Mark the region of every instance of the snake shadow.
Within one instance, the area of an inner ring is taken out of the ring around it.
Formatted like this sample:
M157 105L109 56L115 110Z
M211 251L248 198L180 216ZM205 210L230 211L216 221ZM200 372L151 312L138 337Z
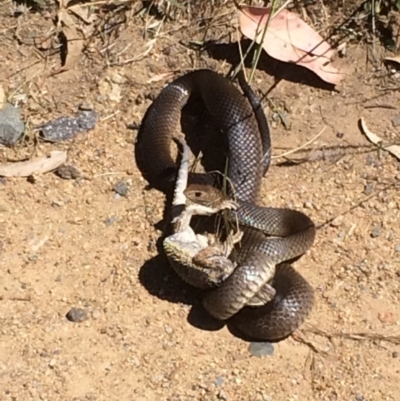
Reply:
M157 255L144 263L139 271L139 281L150 294L164 301L191 306L187 321L193 326L199 329L207 331L218 331L226 324L209 316L202 306L203 291L187 284L174 272L167 259L162 248L162 242L165 236L165 234L157 240ZM165 225L165 221L161 221L155 226Z
M164 301L186 305L191 307L187 316L187 322L192 326L198 329L206 331L219 331L225 326L232 335L246 342L266 342L266 340L248 336L240 331L235 325L233 320L221 321L216 319L209 315L202 305L202 300L204 295L204 291L186 284L174 271L170 265L162 249L162 243L164 235L157 240L157 255L144 263L139 271L139 281L150 294ZM276 343L286 339L288 336L274 340L268 340L269 343ZM156 226L162 225L166 222L160 221Z

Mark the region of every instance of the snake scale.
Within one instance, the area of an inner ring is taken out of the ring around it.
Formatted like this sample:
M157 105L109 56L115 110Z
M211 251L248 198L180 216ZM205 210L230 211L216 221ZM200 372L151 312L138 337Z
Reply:
M245 334L253 338L269 340L282 338L290 334L305 320L313 306L314 293L307 281L286 262L302 255L313 243L315 236L315 226L309 218L300 212L287 209L270 208L258 206L262 178L269 165L269 136L262 128L263 120L254 110L254 101L245 90L246 97L226 78L210 70L197 70L179 77L165 87L147 110L138 133L135 151L137 165L150 184L166 192L172 191L179 168L171 153L175 132L179 126L182 109L191 96L200 96L209 112L227 139L228 145L228 177L233 188L237 208L229 213L239 221L243 234L239 244L235 246L233 271L215 287L205 293L203 304L209 314L221 320L230 319ZM189 172L187 182L188 188L199 183L215 186L215 176ZM250 306L258 294L263 294L264 305ZM180 255L175 255L178 263ZM180 275L186 281L187 277Z

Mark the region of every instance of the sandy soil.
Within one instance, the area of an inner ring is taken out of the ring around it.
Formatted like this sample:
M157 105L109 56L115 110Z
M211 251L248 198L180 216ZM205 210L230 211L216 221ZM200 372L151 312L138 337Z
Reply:
M82 102L91 103L100 116L95 129L61 145L36 141L32 129L25 145L12 150L0 146L0 163L41 155L55 149L68 150L68 163L82 172L78 180L64 180L50 173L27 180L19 177L0 180L0 399L5 401L30 400L180 400L278 401L343 400L370 401L399 400L400 348L400 234L399 161L370 144L357 127L360 116L365 118L371 130L393 143L399 143L399 130L391 124L398 112L400 97L397 90L400 74L380 63L378 69L367 62L367 47L349 43L345 57L337 61L348 73L339 93L315 86L309 75L267 60L257 73L254 88L263 94L284 70L285 77L269 95L278 110L285 111L292 128L286 130L265 103L265 109L272 123L273 154L278 155L302 145L327 128L302 152L287 156L306 160L294 164L277 157L263 183L263 204L293 207L306 213L320 226L314 247L295 265L316 290L316 304L306 324L293 336L275 345L273 356L256 357L249 354L248 343L201 315L200 294L180 282L156 247L161 236L164 194L148 189L136 166L133 154L136 131L126 129L126 124L139 124L151 100L169 80L187 70L204 66L225 73L232 58L205 53L199 60L195 53L177 42L183 34L178 23L164 22L162 35L146 56L138 57L152 38L143 38L144 18L128 15L130 23L119 27L119 35L109 43L90 43L72 70L52 76L50 69L60 61L55 57L42 58L33 45L19 43L13 35L17 21L11 15L10 3L1 8L0 83L18 101L30 128L62 115L74 115ZM52 23L38 13L19 17L21 35ZM65 316L72 307L85 309L88 318L80 323L70 322ZM127 196L116 196L113 186L122 180L130 187ZM137 56L136 62L121 63Z

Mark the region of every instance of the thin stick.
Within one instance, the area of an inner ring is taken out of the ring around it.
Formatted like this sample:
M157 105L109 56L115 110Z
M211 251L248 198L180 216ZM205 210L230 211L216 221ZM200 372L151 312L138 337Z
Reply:
M324 127L318 134L308 141L299 147L286 152L279 155L272 156L273 159L283 157L289 155L298 151L306 147L317 139L325 130L327 126L324 126Z

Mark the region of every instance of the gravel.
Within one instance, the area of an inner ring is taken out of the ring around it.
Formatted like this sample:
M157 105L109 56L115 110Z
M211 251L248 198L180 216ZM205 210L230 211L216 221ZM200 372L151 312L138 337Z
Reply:
M20 116L20 109L9 104L6 104L4 108L0 112L0 143L6 146L11 147L16 143L21 136L25 130L25 124L21 121Z
M88 319L88 315L86 311L83 309L74 307L70 309L66 316L67 319L72 322L79 323L84 321Z
M381 234L381 229L378 227L374 227L371 232L371 236L372 238L376 238L380 236Z
M123 181L120 181L114 185L113 189L118 195L126 197L128 193L128 188L129 190L127 183Z

